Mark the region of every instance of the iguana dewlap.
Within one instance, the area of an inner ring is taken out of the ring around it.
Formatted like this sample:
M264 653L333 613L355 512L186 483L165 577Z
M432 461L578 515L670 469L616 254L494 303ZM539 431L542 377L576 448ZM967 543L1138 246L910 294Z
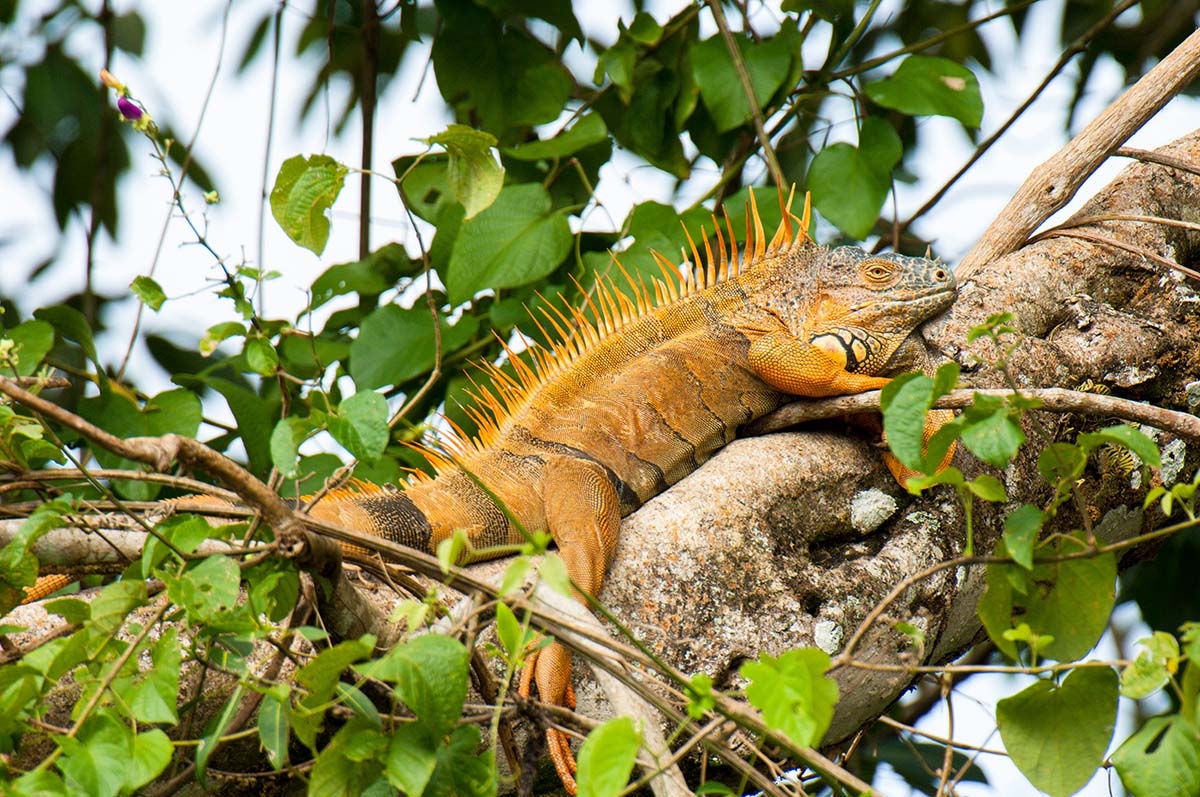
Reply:
M425 451L437 474L419 477L403 491L338 492L315 504L313 515L429 553L461 528L466 529L475 550L526 541L497 500L529 531L549 531L579 591L597 596L616 548L620 519L691 472L737 436L738 429L796 396L834 396L882 388L892 355L919 325L949 307L957 291L952 273L938 261L890 254L870 255L856 248L825 249L792 234L788 217L768 244L754 210L755 229L742 256L722 243L680 281L668 270L649 287L633 285L630 297L602 279L584 309L547 310L542 321L567 339L551 351L533 348L535 368L512 356L516 378L485 364L492 385L478 389L478 438L444 440ZM540 652L529 668L542 700L559 705L569 704L571 664L567 650L556 642ZM550 731L550 753L565 784L573 793L574 760L564 735ZM948 419L945 413L931 420L926 436ZM702 261L693 244L693 263Z

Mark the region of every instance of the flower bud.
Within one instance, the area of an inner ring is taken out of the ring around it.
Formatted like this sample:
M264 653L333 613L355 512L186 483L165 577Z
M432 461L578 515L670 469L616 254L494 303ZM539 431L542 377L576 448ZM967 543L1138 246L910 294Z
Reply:
M142 118L143 112L141 108L126 96L122 96L117 99L117 107L123 117L131 121L136 122Z
M127 88L106 69L102 69L100 72L100 79L103 84L119 92L124 93Z

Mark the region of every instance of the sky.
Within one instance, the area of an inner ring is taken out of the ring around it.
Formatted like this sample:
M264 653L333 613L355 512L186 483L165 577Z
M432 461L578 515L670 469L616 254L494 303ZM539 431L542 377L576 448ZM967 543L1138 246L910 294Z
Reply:
M259 226L264 162L271 182L280 163L294 154L325 153L350 164L358 161L359 125L355 119L340 138L329 132L328 108L341 109L346 87L334 86L305 123L296 123L303 92L316 63L279 72L274 137L266 152L270 99L270 58L261 57L241 76L234 70L255 21L278 6L267 0L239 0L223 23L226 5L218 1L140 3L113 0L117 12L137 7L148 21L147 51L141 60L118 54L110 68L157 117L190 137L200 124L196 152L220 186L222 202L203 211L209 244L225 257L257 265L261 245L263 268L283 273L265 288L266 317L296 318L308 301L304 289L329 265L357 259L357 179L352 175L333 213L330 245L320 258L292 244L268 215ZM126 295L132 278L149 272L165 224L165 240L153 274L171 298L160 313L146 313L145 328L191 348L209 325L233 318L230 306L212 299L215 264L169 207L169 188L141 140L132 143L133 171L119 187L122 221L118 240L101 239L96 256L96 288L105 295ZM1053 83L1033 108L917 228L952 264L963 255L1028 174L1065 143L1062 115L1073 86L1065 77ZM81 289L83 282L83 228L75 221L67 231L61 257L50 276L29 283L29 272L60 243L48 196L48 169L24 176L6 155L0 157L0 240L11 242L0 251L0 293L15 297L25 313ZM999 74L979 76L986 109L981 133L992 132L1032 90L1059 56L1055 33L1062 0L1048 0L1031 8L1025 36L1018 41L1006 22L993 23L980 30L993 51ZM379 100L374 170L390 175L392 159L424 149L414 140L435 134L450 122L431 73L422 80L425 58L415 56ZM955 121L935 118L921 121L920 146L905 164L920 179L912 185L897 184L895 201L902 217L917 207L967 159L974 148ZM589 228L612 230L639 201L672 201L673 179L620 154L602 171L596 192L606 210L588 215ZM956 694L956 737L978 744L999 746L989 708L1004 677L972 677ZM1200 109L1194 99L1176 98L1128 143L1153 149L1200 125ZM372 245L398 240L416 252L414 236L390 183L378 179L373 192ZM1120 89L1121 73L1115 64L1101 62L1076 117L1076 130L1102 110ZM628 23L633 14L631 2L576 3L585 31L607 44L615 38L614 7ZM110 360L119 360L131 335L135 306L131 298L105 317L110 329L98 342ZM963 787L964 795L1023 793L1029 787L1004 759L984 755L980 761L994 781L994 793ZM150 394L173 386L140 344L133 352L130 372ZM1113 177L1127 162L1111 159L1055 219L1061 219ZM699 169L678 197L682 205L703 194L719 174L714 164ZM284 13L284 65L288 63L305 16L289 5ZM855 141L851 107L833 108L832 140ZM99 71L102 55L96 40L77 36L69 50ZM945 715L933 711L922 725L936 734L946 731ZM0 71L0 87L15 100L21 93L10 72ZM661 21L683 4L657 1L649 7ZM1102 772L1084 794L1109 795L1107 779ZM11 104L0 100L0 130L16 118ZM813 40L811 63L824 53L824 42ZM587 57L573 44L568 56L582 64ZM25 0L24 13L35 13L40 0ZM196 194L187 199L193 212L204 207ZM0 34L4 46L13 47L12 31ZM212 85L212 98L202 118L203 99ZM891 0L880 7L883 15L899 6ZM715 32L705 17L704 37ZM205 408L220 417L223 406Z

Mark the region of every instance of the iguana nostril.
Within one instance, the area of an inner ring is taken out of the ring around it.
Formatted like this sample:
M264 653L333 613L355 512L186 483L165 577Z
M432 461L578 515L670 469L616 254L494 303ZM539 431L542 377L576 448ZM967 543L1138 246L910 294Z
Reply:
M937 281L945 281L947 276L945 271L940 269L934 272L934 276Z

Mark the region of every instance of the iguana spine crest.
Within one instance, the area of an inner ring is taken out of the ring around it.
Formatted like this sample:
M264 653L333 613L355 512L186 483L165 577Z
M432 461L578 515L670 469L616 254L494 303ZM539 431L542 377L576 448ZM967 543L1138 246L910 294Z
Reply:
M593 293L576 284L584 299L585 310L563 300L562 306L547 300L538 308L542 318L530 311L530 316L543 338L552 341L549 349L530 342L517 331L534 362L530 367L507 342L500 340L507 362L513 366L515 378L496 364L485 361L474 364L492 381L488 386L469 376L473 388L467 391L476 406L464 405L461 410L478 426L475 436L468 435L450 418L442 416L452 433L440 435L437 439L406 444L423 455L432 467L434 475L415 469L409 471L415 482L431 481L494 446L502 436L504 424L528 406L539 388L569 369L609 338L656 310L670 306L734 278L761 263L766 258L785 254L795 245L806 244L811 215L810 197L806 194L803 215L798 218L790 212L795 188L785 201L779 193L782 220L768 242L752 189L746 220L746 243L740 253L727 209L722 208L729 241L727 245L716 215L711 216L717 240L716 256L702 224L700 231L706 255L702 257L688 229L682 226L692 255L682 249L683 263L677 266L656 250L651 252L662 272L648 287L642 277L635 278L626 270L615 253L611 256L632 299L609 273L596 277ZM799 225L799 237L793 233L793 221ZM558 334L552 336L545 325Z

